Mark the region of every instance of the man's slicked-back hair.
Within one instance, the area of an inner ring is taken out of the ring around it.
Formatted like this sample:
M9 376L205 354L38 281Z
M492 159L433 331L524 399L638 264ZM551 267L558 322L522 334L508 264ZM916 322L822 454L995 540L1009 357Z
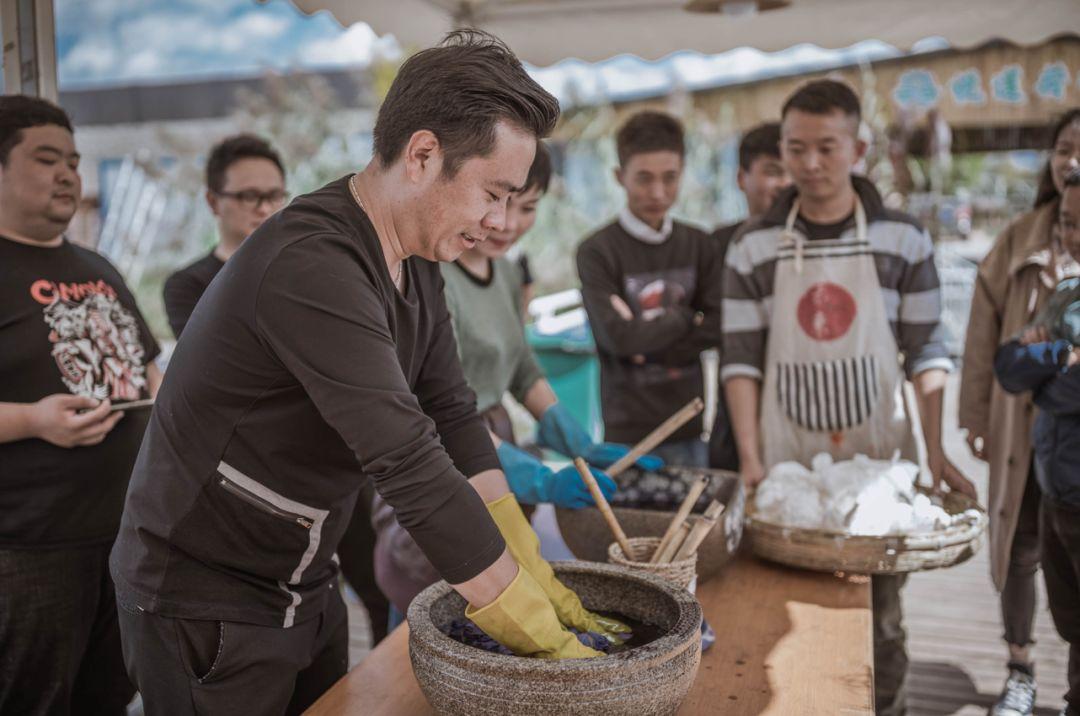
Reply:
M616 133L616 146L620 166L625 167L633 155L660 151L672 151L685 158L685 146L684 131L680 121L671 115L656 111L646 110L633 114Z
M762 156L780 159L780 150L781 128L779 123L771 122L758 125L745 134L739 143L739 167L745 171L750 171L755 160Z
M213 147L206 165L206 177L207 187L214 192L224 191L226 170L234 163L247 158L262 158L274 163L284 177L285 171L282 161L278 153L265 139L249 133L243 133L226 138Z
M538 140L535 157L528 174L523 191L527 191L535 187L539 188L541 193L547 193L553 172L550 153L544 142Z
M6 166L11 150L23 140L23 130L39 126L56 125L75 133L70 118L62 108L44 99L22 95L0 95L0 165Z
M446 177L452 177L466 158L488 155L495 147L497 124L504 122L540 138L549 136L559 117L559 102L531 78L511 50L493 35L477 30L458 30L448 34L441 44L415 54L402 65L378 113L374 130L374 153L384 168L394 163L401 155L414 133L423 130L431 131L440 143L444 159L443 170Z
M843 82L827 79L808 82L795 91L787 100L782 108L781 119L785 118L790 111L795 110L817 115L826 115L838 111L854 119L857 127L861 117L861 108L858 96L852 88Z

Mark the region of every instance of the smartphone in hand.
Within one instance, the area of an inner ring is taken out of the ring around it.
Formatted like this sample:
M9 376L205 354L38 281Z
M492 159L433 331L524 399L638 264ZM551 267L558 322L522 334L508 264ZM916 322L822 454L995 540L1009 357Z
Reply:
M153 397L148 399L136 400L132 401L113 403L110 407L109 412L122 411L146 407L152 407L154 403Z

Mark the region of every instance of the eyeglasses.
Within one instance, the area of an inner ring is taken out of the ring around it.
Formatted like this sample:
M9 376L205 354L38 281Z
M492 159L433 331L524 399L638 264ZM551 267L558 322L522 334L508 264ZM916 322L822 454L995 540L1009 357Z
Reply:
M288 198L290 193L280 190L272 190L268 192L261 192L254 189L231 192L219 191L215 193L219 196L236 200L242 206L247 209L252 209L256 210L261 207L264 202L273 207L280 207Z

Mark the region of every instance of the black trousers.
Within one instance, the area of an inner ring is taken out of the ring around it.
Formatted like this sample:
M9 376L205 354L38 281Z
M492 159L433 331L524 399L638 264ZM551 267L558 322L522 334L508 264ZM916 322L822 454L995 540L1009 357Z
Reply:
M0 550L0 714L41 715L93 714L122 716L135 691L126 674L122 660L115 598L108 565L111 543L89 547L47 550Z
M146 715L243 714L273 715L301 713L347 672L348 658L347 612L335 581L326 609L318 616L286 628L232 622L180 619L143 612L120 602L119 612L124 658L129 674L140 690Z
M1050 610L1056 629L1069 646L1068 679L1068 691L1065 697L1069 716L1080 716L1080 507L1056 503L1044 495L1041 510L1042 565Z
M1017 523L1010 550L1010 560L1005 582L1000 598L1005 640L1010 645L1025 646L1033 643L1033 629L1036 606L1036 579L1039 567L1040 547L1040 510L1041 492L1032 466L1025 488Z
M872 594L875 712L878 716L903 716L906 712L906 685L909 660L906 648L906 631L904 627L901 591L907 580L907 574L893 575L875 575L871 577Z
M374 563L374 554L376 535L371 522L371 505L374 493L373 487L369 480L360 491L350 523L337 549L341 572L347 583L357 595L367 611L371 625L372 647L376 645L388 634L389 601L379 588L376 581Z

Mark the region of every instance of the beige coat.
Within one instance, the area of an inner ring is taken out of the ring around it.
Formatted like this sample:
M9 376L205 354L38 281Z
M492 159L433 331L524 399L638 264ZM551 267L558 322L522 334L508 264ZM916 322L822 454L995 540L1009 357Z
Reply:
M1018 218L1003 233L980 265L965 342L959 402L959 426L984 437L988 444L991 574L996 588L1002 590L1008 570L1011 546L1030 469L1032 453L1031 436L1035 411L1030 393L1014 396L1005 392L994 377L993 362L997 347L1011 338L1034 317L1052 291L1041 281L1038 273L1049 265L1052 230L1057 217L1057 202L1052 202Z

